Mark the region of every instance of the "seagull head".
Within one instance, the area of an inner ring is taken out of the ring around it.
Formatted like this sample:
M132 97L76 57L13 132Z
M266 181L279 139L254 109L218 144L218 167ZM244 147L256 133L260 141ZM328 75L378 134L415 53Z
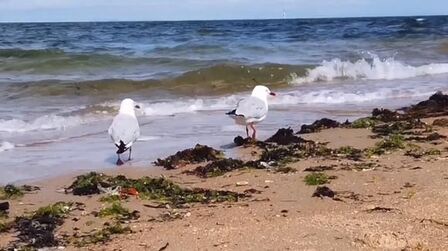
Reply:
M258 97L259 98L263 100L267 100L267 97L271 95L272 96L276 96L276 94L275 93L270 91L270 89L265 86L261 85L256 85L252 92L252 96Z
M122 114L126 114L135 116L135 109L140 109L140 106L135 103L135 101L129 98L125 98L121 103L119 113Z

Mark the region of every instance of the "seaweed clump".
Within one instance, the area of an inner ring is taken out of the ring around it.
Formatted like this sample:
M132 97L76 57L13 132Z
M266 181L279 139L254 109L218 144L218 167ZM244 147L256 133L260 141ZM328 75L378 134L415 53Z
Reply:
M415 145L412 145L405 153L406 156L410 156L419 159L417 158L421 158L425 156L432 156L441 155L441 151L437 149L423 149L419 146Z
M204 178L215 177L223 175L224 173L243 168L244 166L244 162L238 159L226 158L227 159L223 159L215 161L214 161L204 166L200 166L191 171L187 171L186 173L195 175Z
M444 127L448 127L448 118L442 118L434 120L432 125L435 126Z
M305 176L304 180L306 184L307 185L311 186L318 185L322 185L328 183L330 179L335 179L336 177L334 176L330 176L324 173L318 172L314 173L312 173Z
M22 197L24 194L23 189L20 188L10 184L3 187L0 187L0 200L15 199Z
M80 236L76 238L73 242L74 245L79 248L82 247L95 244L105 243L111 240L113 235L124 234L128 234L132 233L132 231L129 226L124 226L117 222L112 225L107 223L106 223L104 228L96 231L87 235Z
M335 128L342 126L340 125L342 124L334 120L326 118L321 118L323 119L317 120L310 125L302 125L300 131L297 133L302 134L313 133L318 132L324 129Z
M439 91L431 96L429 99L418 103L418 104L408 107L402 109L410 116L420 118L429 117L434 117L448 115L448 96Z
M76 188L76 184L85 184L85 182L78 179L88 179L89 187L96 187L100 184L106 188L120 187L124 189L135 189L138 193L140 197L151 200L155 200L166 204L170 204L174 206L179 206L188 203L208 203L230 201L236 201L240 198L245 197L245 195L229 191L212 190L197 188L191 189L187 188L183 188L171 181L162 177L159 178L143 177L139 179L130 179L121 175L114 177L92 172L87 176L78 176L74 183L71 186L74 192ZM96 189L91 191L96 193ZM96 178L92 178L93 175Z
M211 147L204 145L197 144L194 148L187 149L179 151L175 154L168 157L164 159L158 159L154 164L158 166L162 166L168 170L174 169L181 165L198 163L208 161L214 161L223 158L224 155L222 151L217 150Z
M20 247L20 249L33 248L38 248L51 247L59 245L61 241L56 238L54 233L57 227L63 224L64 220L68 213L74 209L74 203L58 202L57 203L44 207L42 207L37 210L29 217L17 217L12 226L18 233L18 240L13 243L14 247Z
M382 155L386 153L395 150L402 149L406 148L405 139L402 135L398 134L393 134L395 135L391 135L384 139L376 143L376 144L373 148L369 148L364 151L369 155Z
M120 202L113 202L108 206L104 208L99 211L98 216L103 217L110 217L121 220L131 220L138 219L140 216L139 212L137 211L130 212L127 208L123 207Z
M325 197L334 198L336 194L336 192L335 192L328 187L326 186L318 186L312 195L312 197L316 197L323 198Z
M300 137L296 136L291 128L281 128L272 136L265 141L266 142L271 143L275 143L279 145L288 145L298 143L303 143L307 142L307 141Z

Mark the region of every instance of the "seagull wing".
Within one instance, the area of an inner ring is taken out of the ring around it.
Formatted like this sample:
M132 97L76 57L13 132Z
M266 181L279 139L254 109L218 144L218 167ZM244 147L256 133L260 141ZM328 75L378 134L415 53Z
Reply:
M114 119L108 131L114 143L118 146L121 144L121 140L126 146L126 148L130 147L137 140L140 135L140 130L139 126L138 121L135 117L129 115L123 114L118 114Z
M263 117L266 116L268 109L267 104L266 106L265 102L258 98L251 96L250 97L240 100L237 106L235 113L235 115L239 116L243 116L247 119L252 119L250 118L259 119Z

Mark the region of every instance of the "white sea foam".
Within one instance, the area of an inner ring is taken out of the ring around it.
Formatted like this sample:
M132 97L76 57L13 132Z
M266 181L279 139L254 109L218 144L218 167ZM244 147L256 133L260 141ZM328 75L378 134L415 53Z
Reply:
M86 123L92 120L86 117L80 116L67 116L49 115L45 115L35 119L31 121L25 121L18 119L3 120L2 118L0 121L0 132L11 132L9 133L18 132L24 132L40 130L63 129Z
M14 148L15 148L14 144L11 143L6 141L4 141L0 143L0 152L2 152L10 150Z
M357 79L378 80L383 79L387 80L411 78L421 76L448 73L448 63L434 63L418 66L413 66L405 64L392 58L381 59L375 55L371 55L371 59L361 59L355 62L343 61L337 58L330 61L323 61L321 65L308 70L306 76L302 77L295 75L292 76L291 84L301 84L315 82L322 82L331 81L337 79Z

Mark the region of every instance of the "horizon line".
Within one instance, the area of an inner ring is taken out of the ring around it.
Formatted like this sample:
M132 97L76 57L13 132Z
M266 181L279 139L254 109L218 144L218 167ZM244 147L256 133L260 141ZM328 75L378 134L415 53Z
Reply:
M389 15L353 16L349 16L341 17L343 16L325 17L290 17L284 18L280 17L270 18L263 18L255 19L251 18L247 19L241 18L217 19L194 19L164 20L97 20L59 21L1 21L0 19L0 24L11 23L9 24L32 23L90 23L95 22L102 23L125 22L204 22L217 21L215 22L224 21L249 21L284 20L295 20L318 19L344 19L367 18L382 18L405 17L439 17L448 16L448 14L426 14L422 15Z

